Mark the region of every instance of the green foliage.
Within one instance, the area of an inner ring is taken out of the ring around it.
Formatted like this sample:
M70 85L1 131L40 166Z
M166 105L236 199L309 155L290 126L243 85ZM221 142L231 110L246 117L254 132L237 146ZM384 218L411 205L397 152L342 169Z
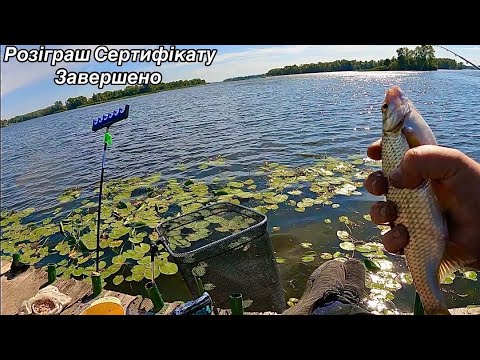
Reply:
M2 127L12 123L20 122L60 112L77 108L83 106L91 105L103 102L115 100L126 97L139 95L156 92L206 84L205 80L197 78L189 80L181 80L155 85L149 84L143 85L127 86L124 90L107 91L100 93L94 93L91 98L83 96L68 98L65 105L63 105L62 101L56 101L54 105L46 108L25 114L16 116L10 119L5 119L0 122Z
M222 81L227 82L236 81L245 80L257 78L264 78L265 76L265 74L260 74L258 75L241 76L239 77L228 78Z
M397 57L392 57L392 59L386 59L365 61L349 60L344 59L331 62L322 62L298 65L291 65L280 68L275 68L268 71L265 75L270 76L326 72L351 71L374 71L397 70L418 70L423 71L441 69L458 69L467 68L461 63L457 63L455 60L442 58L438 59L435 58L435 51L432 45L421 45L412 50L406 47L397 49Z

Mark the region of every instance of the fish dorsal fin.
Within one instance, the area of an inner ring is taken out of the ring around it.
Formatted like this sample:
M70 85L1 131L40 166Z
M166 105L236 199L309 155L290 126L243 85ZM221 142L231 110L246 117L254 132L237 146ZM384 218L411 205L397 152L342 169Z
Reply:
M440 282L444 282L445 278L454 273L458 270L463 269L467 269L476 262L476 258L472 257L473 256L467 254L459 247L455 243L448 242L443 260L440 264L438 271L438 277Z

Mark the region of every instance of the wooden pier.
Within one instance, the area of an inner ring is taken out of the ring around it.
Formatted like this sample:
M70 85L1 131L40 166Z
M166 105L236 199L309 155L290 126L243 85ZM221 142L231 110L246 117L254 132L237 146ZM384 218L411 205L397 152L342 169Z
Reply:
M103 290L99 296L93 297L91 284L86 282L73 279L56 278L58 279L50 285L57 287L60 292L65 294L72 298L71 302L63 309L60 315L78 315L90 305L94 301L103 297L115 297L119 299L125 310L126 315L166 315L172 312L181 302L168 303L160 312L156 314L152 312L153 305L150 299L121 293L113 291ZM17 315L23 302L36 295L39 290L47 285L47 272L33 267L28 268L27 270L13 277L10 270L11 262L1 261L1 308L0 315ZM480 315L480 306L475 308L458 308L450 309L451 314L456 315ZM245 312L245 315L278 315L274 312L256 313ZM219 309L219 315L229 315L231 311L227 310Z
M98 297L93 297L91 284L86 282L73 279L56 278L58 279L50 285L57 287L60 292L69 296L72 300L62 311L59 315L78 315L90 305L95 300L105 297L115 297L119 299L127 315L152 314L153 305L150 299L146 299L140 296L134 296L112 291L104 290ZM39 290L47 285L47 272L42 270L31 267L25 271L13 277L10 271L11 263L2 261L1 272L1 315L13 315L18 313L23 302L36 295ZM168 313L178 305L178 303L171 303L163 309L163 313Z

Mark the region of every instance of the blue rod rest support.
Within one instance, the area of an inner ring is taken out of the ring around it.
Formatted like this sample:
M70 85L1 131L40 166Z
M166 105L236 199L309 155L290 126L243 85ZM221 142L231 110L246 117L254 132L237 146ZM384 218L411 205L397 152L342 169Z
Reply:
M96 131L105 127L109 127L113 124L119 121L127 118L129 114L129 105L125 105L125 108L121 108L117 109L110 113L104 114L104 115L93 120L92 129L92 131Z

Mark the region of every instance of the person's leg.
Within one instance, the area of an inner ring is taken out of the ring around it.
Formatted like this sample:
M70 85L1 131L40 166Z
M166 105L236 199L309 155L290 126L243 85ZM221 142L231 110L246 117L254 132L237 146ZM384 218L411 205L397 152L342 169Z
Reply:
M344 263L334 260L327 261L314 271L308 279L304 293L297 304L283 312L284 315L305 315L309 314L322 315L371 314L358 306L359 303L365 292L365 269L363 263L355 259L350 259Z

